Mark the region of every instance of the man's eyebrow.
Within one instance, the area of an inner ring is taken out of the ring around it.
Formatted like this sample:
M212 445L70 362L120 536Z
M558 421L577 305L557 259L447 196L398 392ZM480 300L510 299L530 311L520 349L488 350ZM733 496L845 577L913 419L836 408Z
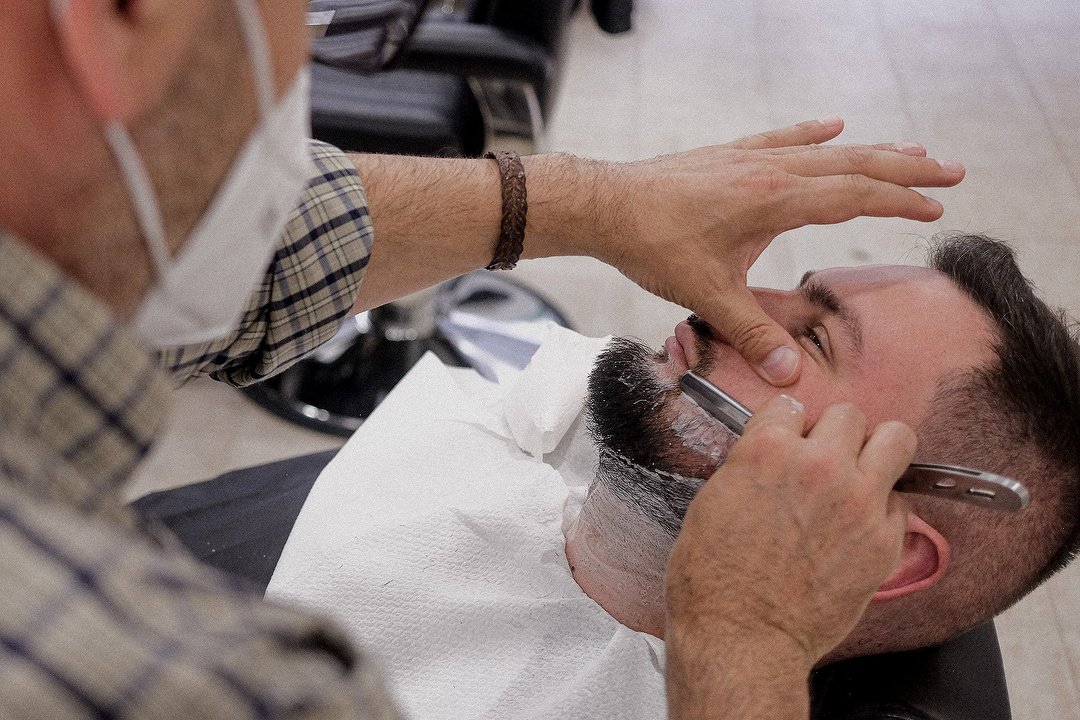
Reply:
M822 313L832 315L838 318L847 335L854 354L857 356L861 355L863 343L862 324L858 314L840 299L833 290L818 280L814 279L815 271L811 270L805 273L800 280L796 290L805 300L819 309Z

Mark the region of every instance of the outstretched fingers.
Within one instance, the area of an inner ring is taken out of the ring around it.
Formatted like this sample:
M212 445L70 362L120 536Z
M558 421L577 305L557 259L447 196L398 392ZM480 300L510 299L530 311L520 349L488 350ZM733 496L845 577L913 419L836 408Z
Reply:
M835 138L842 132L844 125L841 118L830 118L823 120L805 121L792 126L760 133L742 138L727 144L726 147L745 150L755 150L801 146L807 146L826 142Z
M818 178L809 178L798 184L785 202L785 223L781 230L788 230L810 224L832 224L844 222L860 216L881 217L897 217L926 222L937 220L944 213L941 203L904 186L859 175L840 175Z
M775 148L767 150L772 155L787 155L801 153L809 153L841 147L862 147L889 152L900 153L911 156L926 157L927 151L924 145L908 142L910 143L882 143L871 145L811 145Z
M942 161L879 147L861 146L830 146L804 152L786 155L779 161L787 172L804 177L816 177L858 175L910 187L950 187L957 184L964 178L965 168L957 162Z

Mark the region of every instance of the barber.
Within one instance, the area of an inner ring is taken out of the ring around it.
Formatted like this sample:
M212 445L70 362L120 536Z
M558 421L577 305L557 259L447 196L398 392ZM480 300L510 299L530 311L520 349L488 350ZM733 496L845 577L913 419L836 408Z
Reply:
M162 382L136 338L156 347L184 344L164 355L176 376L207 372L245 382L275 371L332 334L347 310L362 310L471 270L524 257L589 255L613 264L647 289L699 312L777 385L793 382L799 371L793 340L760 310L745 287L746 270L776 235L791 228L873 214L933 221L942 207L909 187L950 186L961 180L963 168L926 159L920 146L821 147L843 129L840 120L816 121L732 143L638 163L612 164L554 155L522 158L508 175L526 177L528 210L524 236L502 204L521 209L495 161L347 156L323 145L308 152L302 138L306 113L304 3L294 0L128 0L7 1L0 31L0 120L5 144L0 195L0 530L5 545L0 570L0 715L7 717L392 717L396 715L374 669L323 621L265 603L200 566L173 545L138 528L119 500L121 487L163 418ZM798 717L806 669L838 638L820 631L822 610L839 586L849 600L828 609L851 624L895 556L903 526L886 490L909 454L911 437L903 427L868 432L842 410L833 430L849 441L829 459L795 410L778 406L756 416L730 466L742 468L733 492L714 480L694 504L670 570L672 715L702 717L760 687L750 649L776 661L775 717ZM744 504L769 524L769 555L748 543L731 592L708 550L715 516L738 522Z

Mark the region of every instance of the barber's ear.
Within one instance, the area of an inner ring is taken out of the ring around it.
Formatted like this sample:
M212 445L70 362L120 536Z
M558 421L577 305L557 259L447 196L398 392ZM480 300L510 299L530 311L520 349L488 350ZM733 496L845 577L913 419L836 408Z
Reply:
M52 0L50 4L61 52L72 71L92 112L102 121L114 120L128 122L144 113L160 101L174 74L181 69L181 62L196 29L205 17L208 4L205 0L127 0Z
M874 601L890 600L931 587L943 576L950 559L950 545L943 535L911 511L908 515L907 527L900 559L897 567L873 596Z

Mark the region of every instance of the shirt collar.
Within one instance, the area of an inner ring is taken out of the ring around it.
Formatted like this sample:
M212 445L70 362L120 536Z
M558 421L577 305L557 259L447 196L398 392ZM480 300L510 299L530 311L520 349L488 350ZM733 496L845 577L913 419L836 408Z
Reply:
M102 510L105 503L115 506L124 483L147 450L167 411L169 389L148 352L103 303L22 242L0 232L0 423L5 433L18 433L42 452L42 461L58 460L77 471L46 481L37 478L26 483L52 482L65 487L28 487L32 492L63 500L91 513Z

